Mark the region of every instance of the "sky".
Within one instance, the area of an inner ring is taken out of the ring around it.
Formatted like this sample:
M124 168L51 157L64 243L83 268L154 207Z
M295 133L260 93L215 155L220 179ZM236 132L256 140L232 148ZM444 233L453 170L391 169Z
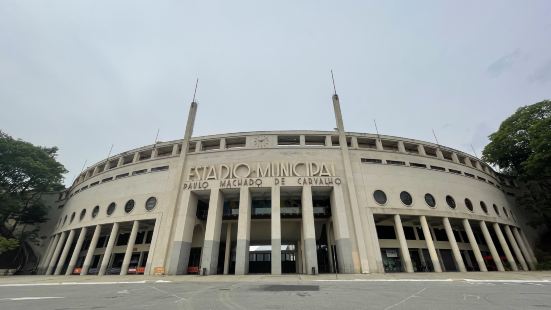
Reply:
M161 142L182 138L196 78L200 80L196 97L199 105L193 136L261 130L333 130L335 123L331 102L332 88L330 70L334 71L346 131L374 133L376 120L380 133L434 142L433 128L440 143L472 154L471 144L479 156L491 133L496 131L502 121L520 107L551 98L551 1L207 1L1 0L0 5L0 131L38 145L59 147L58 159L68 170L65 183L70 184L83 167L105 159L113 145L112 155L153 143L158 129Z

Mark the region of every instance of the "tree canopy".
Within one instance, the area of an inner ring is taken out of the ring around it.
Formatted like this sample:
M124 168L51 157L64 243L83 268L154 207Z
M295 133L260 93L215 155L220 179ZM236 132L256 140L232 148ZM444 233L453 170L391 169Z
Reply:
M519 181L520 187L517 199L519 206L525 210L531 225L536 227L543 225L549 227L551 219L551 100L546 100L519 108L515 113L502 122L498 131L489 136L490 142L483 151L483 159L487 162L498 166L503 173L516 177Z
M48 211L41 199L42 194L55 191L61 190L65 187L61 183L66 170L62 164L56 161L57 148L36 146L32 144L21 140L17 140L0 131L0 235L10 239L15 238L21 240L34 237L25 231L24 227L45 222ZM16 232L17 227L23 228Z
M490 142L485 148L483 152L483 159L488 162L498 166L504 173L524 179L542 178L551 177L551 100L545 100L532 105L521 107L501 124L498 131L489 136Z

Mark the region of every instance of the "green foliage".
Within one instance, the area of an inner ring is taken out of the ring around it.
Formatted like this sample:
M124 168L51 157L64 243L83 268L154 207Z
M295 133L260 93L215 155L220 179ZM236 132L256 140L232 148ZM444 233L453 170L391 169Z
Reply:
M517 177L520 187L516 202L526 211L530 226L549 226L551 218L551 100L545 100L532 105L521 107L501 124L498 131L489 136L490 142L483 151L483 158L486 162L496 165L506 174Z
M51 148L35 146L27 142L15 139L0 131L0 233L8 237L13 237L17 225L31 225L46 222L47 208L41 201L41 194L64 189L61 183L63 179L62 174L66 172L65 168L55 159L57 150L56 146ZM24 236L23 231L20 237Z
M489 136L490 142L485 148L483 152L483 158L485 161L498 166L507 174L529 179L544 177L551 177L551 101L545 100L538 103L520 108L500 125L499 130Z
M0 254L1 254L8 251L13 250L19 247L19 242L17 239L9 238L9 239L2 236L0 236Z

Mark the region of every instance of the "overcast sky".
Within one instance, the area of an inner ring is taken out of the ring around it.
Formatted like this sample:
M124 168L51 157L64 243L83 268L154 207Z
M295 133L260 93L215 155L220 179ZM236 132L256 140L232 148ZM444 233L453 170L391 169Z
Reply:
M471 153L471 143L480 155L489 134L497 129L501 121L521 106L551 98L551 1L386 1L378 3L363 1L83 1L1 0L0 5L0 129L15 137L40 145L60 147L59 160L68 168L67 185L79 173L85 160L90 165L105 158L112 143L114 154L152 143L159 127L159 139L164 141L182 138L196 76L199 80L198 98L199 106L194 135L263 130L332 130L335 126L331 101L332 91L330 69L334 70L347 131L374 133L374 118L381 133L434 142L431 129L436 131L440 143Z

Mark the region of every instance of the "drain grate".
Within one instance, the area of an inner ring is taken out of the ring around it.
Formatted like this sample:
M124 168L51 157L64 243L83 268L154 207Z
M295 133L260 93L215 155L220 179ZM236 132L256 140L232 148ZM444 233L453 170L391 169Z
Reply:
M260 290L265 291L273 292L284 291L318 291L320 290L318 285L265 285L260 287Z

